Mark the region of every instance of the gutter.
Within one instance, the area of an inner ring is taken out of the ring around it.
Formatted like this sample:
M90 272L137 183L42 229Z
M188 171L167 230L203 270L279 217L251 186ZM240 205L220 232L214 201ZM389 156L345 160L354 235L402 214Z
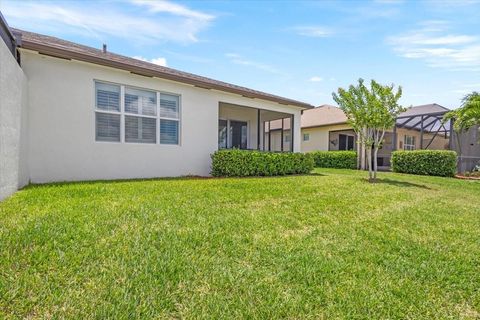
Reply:
M315 107L307 103L280 97L252 90L244 90L240 87L233 85L206 78L206 80L190 78L184 75L159 71L144 67L113 60L110 58L114 58L105 53L105 57L101 57L96 55L69 50L63 47L59 46L50 45L23 38L21 48L39 52L38 53L64 59L73 59L81 61L128 71L132 73L149 77L155 77L188 84L205 89L212 89L237 94L251 98L255 98L292 106L304 109L310 109Z

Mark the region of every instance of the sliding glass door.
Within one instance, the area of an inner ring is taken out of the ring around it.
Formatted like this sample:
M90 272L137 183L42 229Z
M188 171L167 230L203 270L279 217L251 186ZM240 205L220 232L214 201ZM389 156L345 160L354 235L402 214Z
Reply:
M354 150L354 136L347 135L343 134L339 134L339 146L338 150Z
M237 121L230 121L230 130L231 144L231 148L243 149L247 149L247 122Z
M247 122L243 121L227 120L220 119L218 129L218 149L228 148L247 149L248 145L248 126Z

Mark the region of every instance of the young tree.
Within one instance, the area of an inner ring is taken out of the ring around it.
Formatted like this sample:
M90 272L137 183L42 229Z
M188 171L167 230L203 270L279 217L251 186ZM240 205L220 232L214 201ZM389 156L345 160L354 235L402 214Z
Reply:
M395 85L382 85L371 79L370 88L366 87L363 79L359 79L357 86L350 85L348 91L342 88L338 88L338 93L333 93L333 98L345 113L349 123L353 128L357 135L360 146L361 158L366 154L370 182L376 182L378 165L377 164L377 158L378 152L384 140L386 130L391 128L395 125L396 117L405 109L397 103L402 94L401 86L395 91Z

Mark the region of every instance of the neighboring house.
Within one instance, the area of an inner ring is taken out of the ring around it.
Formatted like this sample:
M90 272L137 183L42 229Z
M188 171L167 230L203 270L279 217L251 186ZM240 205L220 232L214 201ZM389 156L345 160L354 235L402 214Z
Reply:
M305 111L302 115L301 123L302 131L302 135L301 150L304 152L320 150L351 150L356 149L355 139L355 133L351 130L351 126L347 124L347 118L343 111L335 106L327 105L323 105L319 107Z
M0 149L0 200L28 182L38 183L79 180L137 178L189 175L208 175L210 171L210 155L220 148L266 149L262 134L267 121L286 118L294 122L288 150L300 151L300 111L314 107L305 103L238 86L111 53L104 48L99 50L52 37L20 30L9 29L0 14Z
M441 124L441 119L448 109L437 104L428 104L409 108L398 116L395 127L386 132L384 143L378 154L378 162L380 167L389 167L392 150L437 149L443 150L450 148L450 123ZM356 134L347 122L347 118L341 109L327 104L316 108L304 111L302 115L302 141L301 148L302 152L321 150L357 150Z

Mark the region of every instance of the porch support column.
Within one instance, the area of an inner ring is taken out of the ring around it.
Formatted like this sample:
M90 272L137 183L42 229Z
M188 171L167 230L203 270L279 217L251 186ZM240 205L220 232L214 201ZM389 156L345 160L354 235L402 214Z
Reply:
M284 118L282 118L281 121L282 125L281 126L281 152L285 151L284 150Z
M260 150L260 126L261 128L260 123L261 125L260 118L260 109L257 109L257 150Z
M395 122L393 130L393 145L392 152L397 150L397 129L396 122Z
M453 146L453 134L454 134L453 130L454 120L452 119L450 119L449 124L450 125L449 130L449 150L452 150Z
M268 151L271 151L271 121L269 121L268 124L268 131L269 129L268 134Z
M294 152L294 117L293 113L290 117L290 146L291 152Z
M265 151L265 135L266 137L265 130L265 126L266 122L264 121L263 120L262 130L262 134L263 138L262 136L263 141L262 146L262 150Z
M420 135L420 148L422 151L423 147L423 142L424 126L423 128L424 122L423 124L424 120L424 116L422 114L421 119L421 123L420 121L421 126Z

